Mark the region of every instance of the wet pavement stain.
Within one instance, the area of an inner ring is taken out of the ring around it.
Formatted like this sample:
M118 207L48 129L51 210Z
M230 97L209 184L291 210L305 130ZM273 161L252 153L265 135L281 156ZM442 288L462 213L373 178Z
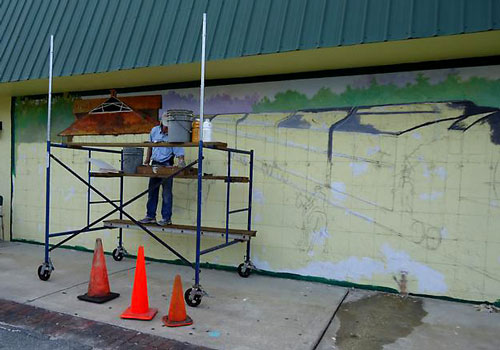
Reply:
M414 328L422 324L422 320L427 313L423 308L421 299L413 298L403 298L397 295L385 294L378 294L363 299L343 304L336 315L340 321L340 327L336 335L336 345L338 350L382 350L384 345L393 343L398 339L409 335Z

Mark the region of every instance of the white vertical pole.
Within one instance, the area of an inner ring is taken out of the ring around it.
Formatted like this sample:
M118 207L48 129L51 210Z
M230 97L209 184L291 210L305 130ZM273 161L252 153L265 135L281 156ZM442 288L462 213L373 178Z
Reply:
M205 78L205 62L206 56L205 58L206 42L206 13L203 14L202 35L202 40L201 63L201 75L200 98L200 139L203 140L203 133L204 111L204 100Z
M50 277L51 267L49 260L49 240L50 226L49 228L50 220L50 166L51 144L50 138L51 124L51 106L52 84L52 77L53 55L53 34L50 37L49 64L49 82L48 105L47 131L46 154L46 191L45 224L45 254L44 263L42 271L48 272ZM39 274L40 277L40 271Z
M47 142L50 142L51 117L51 113L52 85L52 78L53 72L52 74L53 62L53 35L51 35L50 38L50 43L49 64L49 82L48 103L48 110L47 131Z

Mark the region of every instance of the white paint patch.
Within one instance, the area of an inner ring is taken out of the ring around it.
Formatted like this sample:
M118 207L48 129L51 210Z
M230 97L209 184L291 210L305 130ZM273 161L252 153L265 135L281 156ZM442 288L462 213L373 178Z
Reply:
M379 152L380 152L381 149L380 146L376 145L378 146L371 147L367 149L366 154L369 156L371 156Z
M252 199L255 203L260 204L264 204L264 195L262 191L254 187L252 195Z
M346 199L346 188L345 183L341 182L332 182L331 186L331 190L334 198L340 201L342 201Z
M403 270L408 272L410 277L416 278L418 283L417 292L422 293L445 293L448 287L444 281L444 275L419 262L412 260L406 252L393 250L388 244L384 244L381 249L385 259L381 261L366 257L350 257L337 263L321 261L312 262L303 268L294 270L285 270L284 272L296 273L301 275L314 276L338 280L359 282L363 279L372 279L375 274L392 276Z
M421 200L427 200L432 201L437 199L443 196L443 192L433 191L430 193L423 193L419 196Z
M68 201L72 199L74 196L76 192L74 187L70 187L67 193L64 198L64 201Z
M346 209L346 215L350 214L369 222L373 223L375 221L373 218L355 211L349 210L351 209Z
M364 257L360 258L356 257L349 257L348 259L340 261L336 263L328 262L312 262L306 267L291 271L284 271L287 272L296 273L302 275L317 276L331 279L340 280L359 281L364 278L371 279L374 274L382 274L384 271L384 265L381 261L376 261L370 258Z
M491 200L490 202L490 206L493 207L499 207L499 202L496 200Z
M445 168L443 167L438 167L430 170L427 164L423 164L424 169L423 172L423 176L427 178L431 177L431 175L435 175L439 177L442 181L446 180L447 174L447 172Z
M429 178L431 176L431 172L428 167L427 164L423 164L424 169L423 174L424 177Z
M310 239L311 244L316 245L324 245L326 238L329 238L330 236L328 232L327 227L324 227L320 229L320 230L312 232Z
M447 238L449 235L449 233L446 227L442 227L440 231L440 234L441 238Z
M272 270L268 262L264 261L261 261L255 254L252 258L252 261L256 268L269 271L273 271Z
M413 138L419 140L422 138L421 134L417 132L414 132L412 135Z
M358 176L366 172L368 168L368 164L365 162L351 162L350 165L352 172L354 176Z
M313 250L309 250L311 251L308 251L308 255L309 257L313 257L315 254Z
M384 244L381 250L385 256L386 262L386 266L385 268L388 273L396 273L403 270L408 272L410 276L416 277L418 282L418 292L423 293L445 293L447 290L447 286L444 280L444 276L442 273L438 272L423 264L412 260L406 252L393 250L388 244Z
M446 169L443 167L439 167L435 169L434 168L434 173L438 176L444 181L446 179L447 175Z
M262 222L262 218L260 214L256 214L253 219L253 221L257 223Z

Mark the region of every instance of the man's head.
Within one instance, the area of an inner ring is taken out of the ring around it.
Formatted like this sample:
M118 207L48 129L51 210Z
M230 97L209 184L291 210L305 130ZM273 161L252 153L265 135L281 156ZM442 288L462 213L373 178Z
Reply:
M160 124L162 132L165 133L169 132L168 131L168 123L167 116L168 116L167 112L164 112L162 115L160 120L161 124Z

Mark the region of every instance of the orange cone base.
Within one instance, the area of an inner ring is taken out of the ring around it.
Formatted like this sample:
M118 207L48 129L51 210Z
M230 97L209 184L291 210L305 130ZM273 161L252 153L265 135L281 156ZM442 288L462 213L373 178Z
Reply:
M162 320L165 325L169 327L179 327L183 326L192 325L193 324L193 320L187 315L186 314L186 319L182 321L171 321L168 319L168 315L167 315L163 317Z
M111 292L107 295L103 296L90 296L86 293L82 295L77 296L78 299L84 301L96 303L101 304L119 297L120 293L115 293Z
M150 320L154 318L158 311L158 309L154 308L149 308L147 312L143 313L137 313L131 312L130 307L128 307L121 315L120 317L126 319Z

